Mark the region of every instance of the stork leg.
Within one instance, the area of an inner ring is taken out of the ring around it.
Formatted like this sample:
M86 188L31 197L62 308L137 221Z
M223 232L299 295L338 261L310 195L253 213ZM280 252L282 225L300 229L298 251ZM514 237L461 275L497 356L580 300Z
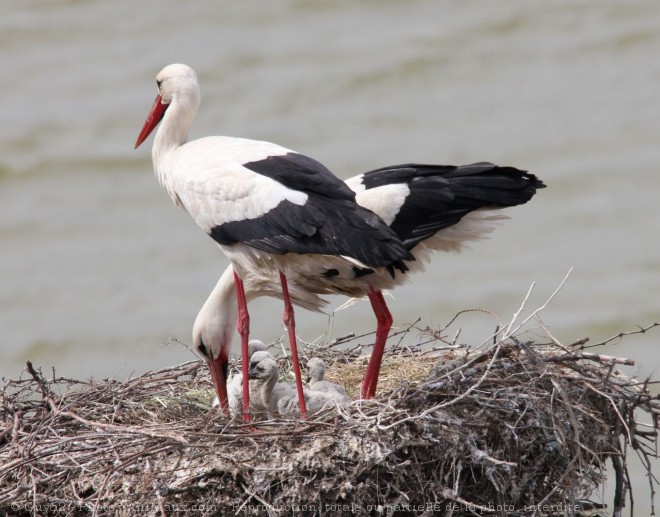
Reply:
M368 399L374 396L376 389L386 341L393 322L393 319L384 299L382 291L369 291L368 296L377 319L377 325L376 336L370 360L363 380L361 392L362 398Z
M245 423L250 423L249 404L249 356L248 347L250 319L248 311L243 281L234 270L234 281L236 289L236 296L238 308L237 330L241 338L241 349L242 361L241 366L243 382L243 419Z
M293 367L295 376L296 386L300 407L300 416L304 419L307 413L302 382L301 372L297 348L295 325L295 320L293 308L289 294L287 281L284 273L280 271L280 279L285 307L283 321L288 331Z

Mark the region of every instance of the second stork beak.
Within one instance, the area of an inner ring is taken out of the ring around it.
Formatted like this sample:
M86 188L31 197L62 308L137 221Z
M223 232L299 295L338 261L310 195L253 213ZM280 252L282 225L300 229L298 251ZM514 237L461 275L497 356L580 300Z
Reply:
M224 413L228 415L229 411L227 388L226 384L227 380L228 362L226 358L219 357L219 358L210 359L208 363L212 379L220 405Z

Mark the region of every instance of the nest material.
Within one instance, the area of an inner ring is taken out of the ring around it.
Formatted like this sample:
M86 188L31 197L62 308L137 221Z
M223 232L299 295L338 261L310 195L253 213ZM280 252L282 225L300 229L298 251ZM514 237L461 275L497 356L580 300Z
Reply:
M0 508L13 515L340 515L583 515L600 505L588 503L589 496L602 487L608 464L613 466L616 479L615 513L624 506L627 488L626 452L630 446L639 453L650 472L650 457L655 456L658 404L644 384L618 373L616 365L627 360L570 349L551 339L543 343L525 343L513 337L473 351L447 349L441 338L432 337L432 353L395 345L386 358L377 399L356 401L330 419L304 421L280 420L246 426L210 409L212 393L206 367L196 362L139 376L126 382L48 378L28 364L29 378L5 382L0 411ZM331 346L307 352L325 358L329 377L355 392L365 368L360 345L348 350ZM642 415L649 416L647 424L638 423Z

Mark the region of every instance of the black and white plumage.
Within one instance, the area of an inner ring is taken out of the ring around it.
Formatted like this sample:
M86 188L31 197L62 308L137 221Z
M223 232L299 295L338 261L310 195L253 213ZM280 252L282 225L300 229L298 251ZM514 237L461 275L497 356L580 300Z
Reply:
M456 225L465 216L474 210L502 208L526 203L543 184L532 174L510 167L503 167L485 162L461 166L407 164L381 168L360 175L345 182L358 194L358 202L379 214L409 249L437 234L441 230Z
M351 178L345 182L355 193L358 203L379 215L397 234L418 260L406 264L409 270L406 274L396 271L392 275L351 265L329 268L320 262L311 269L297 269L289 274L291 298L295 304L314 311L321 311L327 302L321 295L337 293L355 297L369 296L375 290L391 289L405 282L413 272L422 270L434 251L460 252L466 244L485 238L505 218L499 209L526 203L544 184L532 174L510 167L501 167L488 163L478 163L464 166L402 165L378 169ZM213 351L213 355L229 353L234 332L233 323L236 318L235 290L230 266L223 274L196 319L193 334L193 345L197 350L201 344ZM268 270L254 270L244 277L246 294L248 301L260 296L280 296L277 278ZM387 306L372 299L378 320L378 339L383 340L389 330ZM364 395L374 394L378 371L372 372L372 377L365 376Z
M248 374L247 346L249 331L249 319L243 286L242 277L254 271L264 270L278 275L285 304L284 322L288 328L297 387L303 417L305 408L295 336L295 320L288 291L287 276L291 270L316 268L320 263L327 269L351 267L370 268L392 274L405 270L405 261L415 259L397 237L378 216L358 205L351 190L320 163L276 144L230 137L208 137L188 142L188 130L200 104L200 93L196 73L187 65L176 64L165 67L157 76L158 94L136 142L136 149L159 124L152 150L153 165L157 177L174 202L188 212L199 226L216 241L232 262L239 306L238 327L241 337L243 378ZM228 411L226 387L227 356L207 356L212 376L223 410ZM249 406L248 386L243 382L244 408Z

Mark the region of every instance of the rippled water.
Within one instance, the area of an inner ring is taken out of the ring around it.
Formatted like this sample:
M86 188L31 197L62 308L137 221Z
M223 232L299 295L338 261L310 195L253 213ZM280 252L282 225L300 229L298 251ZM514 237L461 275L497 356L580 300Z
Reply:
M18 376L26 358L66 375L124 378L131 373L173 364L192 357L181 345L162 346L170 336L189 343L193 319L227 261L185 213L174 207L153 176L147 145L133 152L133 144L155 94L154 74L169 62L184 62L197 69L204 97L191 137L219 134L271 140L319 159L342 178L387 164L406 162L465 163L486 160L533 170L549 184L530 204L509 211L511 219L490 238L460 256L438 256L426 272L395 292L390 304L397 325L422 317L423 324L444 325L458 310L480 306L508 322L533 281L537 283L526 314L543 303L573 266L571 278L543 314L544 323L565 343L586 335L595 341L660 319L660 170L660 58L660 4L653 1L550 2L374 1L165 2L6 2L0 22L0 110L2 117L0 144L0 375ZM636 359L644 376L655 372L660 362L658 332L628 338L613 351ZM269 341L282 334L277 301L259 301L253 306L254 335ZM336 315L333 335L372 330L374 323L368 304L362 303ZM459 319L463 338L475 343L492 333L496 321L482 312ZM310 340L327 330L327 317L298 311L299 334Z

